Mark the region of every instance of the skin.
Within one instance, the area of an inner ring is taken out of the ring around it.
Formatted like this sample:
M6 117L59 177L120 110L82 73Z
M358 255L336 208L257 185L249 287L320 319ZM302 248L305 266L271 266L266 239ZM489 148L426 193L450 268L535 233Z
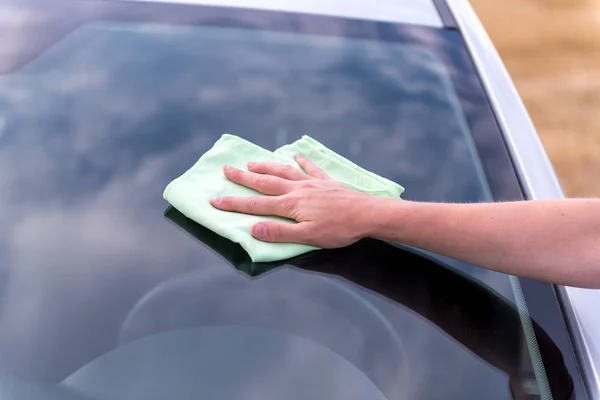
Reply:
M324 171L299 154L296 159L303 171L290 166L268 162L248 163L248 172L226 166L224 172L227 178L236 183L256 190L269 196L243 197L224 197L212 199L210 204L221 210L248 214L281 216L297 222L286 223L266 221L253 225L251 233L256 239L269 242L289 242L307 244L323 248L344 247L366 237L401 243L431 251L500 272L542 280L564 285L594 288L600 288L600 199L580 199L469 204L423 203L389 198L372 197L358 192L330 179Z

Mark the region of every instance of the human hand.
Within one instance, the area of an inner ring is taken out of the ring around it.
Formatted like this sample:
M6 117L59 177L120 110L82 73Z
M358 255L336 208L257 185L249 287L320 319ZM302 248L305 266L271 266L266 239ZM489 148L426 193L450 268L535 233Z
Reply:
M296 160L305 172L291 166L268 162L248 163L249 173L226 165L224 172L227 178L233 182L256 190L269 196L241 197L224 197L212 199L211 204L220 210L257 215L270 215L283 217L295 220L298 224L270 221L259 222L252 227L251 233L257 239L269 242L287 242L307 244L323 248L334 248L350 245L368 234L370 203L376 199L351 189L338 182L331 180L325 172L303 156L297 155Z

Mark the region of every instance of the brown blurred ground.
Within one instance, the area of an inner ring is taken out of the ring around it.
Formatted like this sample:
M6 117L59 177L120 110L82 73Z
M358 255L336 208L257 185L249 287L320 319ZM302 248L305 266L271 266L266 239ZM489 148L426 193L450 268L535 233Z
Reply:
M528 109L561 181L564 190L568 196L600 196L600 0L470 0L490 35L506 65Z

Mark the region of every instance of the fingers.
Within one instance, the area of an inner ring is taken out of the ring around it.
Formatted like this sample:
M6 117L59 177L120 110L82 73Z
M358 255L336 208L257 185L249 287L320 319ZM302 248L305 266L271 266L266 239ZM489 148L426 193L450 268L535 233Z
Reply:
M286 223L270 221L258 222L253 226L251 232L254 237L259 240L269 242L297 243L302 244L306 244L308 239L303 224L295 223Z
M254 197L223 197L215 198L210 200L211 204L216 208L225 211L256 215L269 215L287 217L286 212L282 204L281 199L277 197L261 196L256 196Z
M271 195L282 195L288 193L293 189L291 181L274 176L258 174L258 173L243 171L239 169L228 166L224 166L224 173L227 178L233 182L258 191L264 194Z
M295 156L295 159L308 175L318 179L329 180L330 178L322 169L317 166L312 162L300 154Z
M249 170L256 173L261 174L266 174L294 181L307 180L311 179L311 177L302 171L292 166L278 163L268 162L249 162L248 165Z

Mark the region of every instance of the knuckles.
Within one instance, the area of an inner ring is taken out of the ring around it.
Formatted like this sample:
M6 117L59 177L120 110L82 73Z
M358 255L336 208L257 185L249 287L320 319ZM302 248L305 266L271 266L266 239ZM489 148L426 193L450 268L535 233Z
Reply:
M263 188L269 185L273 182L271 178L268 176L261 176L263 175L256 177L255 184L257 188Z
M256 208L259 204L260 198L258 197L249 197L245 199L245 204L248 209L252 209Z
M309 189L316 188L318 187L316 183L314 181L308 180L306 181L300 181L298 184L299 189Z
M283 212L288 215L292 214L295 211L297 203L297 200L293 194L289 194L281 197L280 206Z
M269 237L274 238L280 238L283 236L283 232L282 227L278 224L273 224L273 225L269 227L267 233Z

